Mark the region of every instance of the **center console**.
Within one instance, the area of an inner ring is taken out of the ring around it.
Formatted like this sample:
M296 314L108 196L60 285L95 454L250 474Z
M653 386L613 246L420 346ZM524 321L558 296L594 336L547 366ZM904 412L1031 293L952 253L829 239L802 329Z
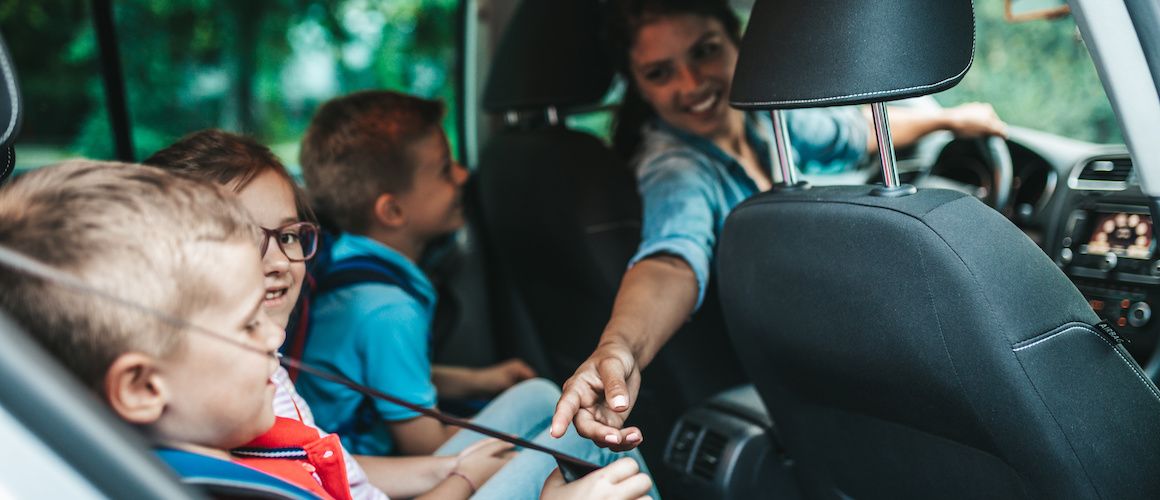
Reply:
M1150 362L1157 345L1159 320L1153 319L1153 312L1160 304L1160 265L1154 225L1145 197L1133 181L1130 159L1122 158L1096 158L1077 166L1069 180L1070 194L1060 213L1060 224L1053 247L1053 258L1088 300L1093 310L1131 342L1126 347L1143 366ZM1153 368L1146 371L1154 377L1157 371Z
M714 498L724 500L760 498L797 499L799 495L792 471L793 464L780 445L775 426L753 385L743 385L718 394L684 413L677 422L666 445L661 467L665 468L675 480L665 493L666 498L687 499Z

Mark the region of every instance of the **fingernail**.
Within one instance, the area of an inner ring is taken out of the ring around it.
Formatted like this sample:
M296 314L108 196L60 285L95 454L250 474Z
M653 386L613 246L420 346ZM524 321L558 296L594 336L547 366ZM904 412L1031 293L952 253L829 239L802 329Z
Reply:
M631 433L626 437L626 441L631 442L636 442L640 440L641 438L640 434L636 433Z
M627 397L621 395L613 398L612 403L613 407L616 408L626 407L628 403Z
M619 442L619 436L615 434L610 434L605 437L606 441L607 441L614 444L618 444Z

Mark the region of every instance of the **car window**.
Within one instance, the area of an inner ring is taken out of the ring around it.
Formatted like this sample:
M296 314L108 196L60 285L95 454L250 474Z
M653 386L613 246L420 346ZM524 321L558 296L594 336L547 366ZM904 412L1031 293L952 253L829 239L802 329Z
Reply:
M1004 20L1004 1L975 2L976 24L975 57L971 69L959 85L935 96L943 106L948 106L974 101L989 102L1007 123L1077 139L1100 143L1123 143L1123 138L1108 100L1096 73L1094 65L1071 16L1056 19L1011 23Z
M107 124L104 94L100 85L100 68L97 56L97 43L88 2L10 0L0 7L0 28L14 61L22 89L25 108L23 123L16 142L17 170L48 164L92 151L112 151L112 136L102 124Z
M0 499L35 498L67 498L81 500L106 498L76 471L50 449L47 445L37 440L34 435L0 405L0 435L4 435L6 452L0 456Z
M388 88L444 101L449 109L444 122L454 152L457 148L455 81L457 0L356 0L243 2L224 0L173 2L161 0L117 0L113 9L125 82L135 156L138 161L190 131L213 127L246 133L271 146L293 171L297 171L297 145L316 106L331 97L362 89ZM28 111L17 149L19 169L34 168L72 155L111 160L114 154L99 65L99 54L87 2L15 0L0 10L0 31L10 40L34 40L38 43L12 45Z

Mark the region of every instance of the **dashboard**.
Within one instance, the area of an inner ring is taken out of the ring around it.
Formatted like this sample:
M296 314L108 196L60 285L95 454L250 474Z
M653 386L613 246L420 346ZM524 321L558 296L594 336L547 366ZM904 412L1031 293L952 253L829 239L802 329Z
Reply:
M1013 128L1007 141L1013 171L1008 203L995 207L1038 244L1084 295L1092 309L1131 342L1125 346L1153 380L1160 378L1160 356L1156 356L1160 337L1160 320L1153 319L1153 310L1160 305L1160 256L1146 196L1141 191L1126 147L1086 143L1027 129ZM912 174L918 186L943 187L971 193L986 202L997 177L978 141L947 138L925 153L935 159L927 171Z

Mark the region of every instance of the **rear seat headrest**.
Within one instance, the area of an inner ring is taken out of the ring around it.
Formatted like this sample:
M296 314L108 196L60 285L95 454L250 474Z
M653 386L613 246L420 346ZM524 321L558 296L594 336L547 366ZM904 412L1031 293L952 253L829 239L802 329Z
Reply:
M607 92L613 77L613 70L599 38L600 6L596 0L523 0L509 23L493 60L483 98L483 109L495 113L510 111L540 110L552 107L561 110L598 104Z
M0 183L2 183L11 175L15 165L15 155L13 145L21 123L22 105L18 82L13 62L6 45L0 36Z

